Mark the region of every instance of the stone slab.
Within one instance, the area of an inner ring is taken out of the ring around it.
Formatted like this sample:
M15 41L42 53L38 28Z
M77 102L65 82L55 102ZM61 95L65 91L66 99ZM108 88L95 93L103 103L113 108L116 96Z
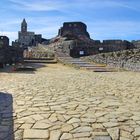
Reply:
M110 136L95 136L94 140L112 140Z
M41 130L31 129L27 129L25 130L23 135L24 139L47 139L49 136L48 130Z

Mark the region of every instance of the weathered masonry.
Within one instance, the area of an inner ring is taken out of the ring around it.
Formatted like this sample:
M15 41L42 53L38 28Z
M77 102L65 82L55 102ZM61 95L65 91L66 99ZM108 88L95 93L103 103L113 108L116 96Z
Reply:
M103 40L102 42L99 40L95 40L91 39L89 33L87 32L87 28L86 24L85 24L81 22L65 22L61 28L59 29L58 34L58 38L67 38L62 42L58 40L59 43L63 52L65 52L69 54L73 57L77 57L82 56L95 54L105 52L109 52L125 50L134 48L135 46L130 42L126 40Z

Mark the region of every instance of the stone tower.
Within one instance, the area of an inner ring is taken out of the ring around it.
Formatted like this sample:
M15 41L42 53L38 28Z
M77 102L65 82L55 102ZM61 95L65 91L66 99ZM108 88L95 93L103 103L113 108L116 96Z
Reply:
M27 33L27 23L25 19L24 18L21 24L21 32L23 33Z

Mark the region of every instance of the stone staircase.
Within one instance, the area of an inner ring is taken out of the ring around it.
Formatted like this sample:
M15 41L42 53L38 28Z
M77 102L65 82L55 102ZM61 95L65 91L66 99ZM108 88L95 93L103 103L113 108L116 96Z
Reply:
M58 56L57 55L57 60L62 63L66 65L74 66L76 68L87 70L89 70L95 72L116 72L117 70L113 68L109 67L105 66L107 65L93 63L87 62L88 61L81 59L83 58L73 58L69 56L62 54L64 55Z

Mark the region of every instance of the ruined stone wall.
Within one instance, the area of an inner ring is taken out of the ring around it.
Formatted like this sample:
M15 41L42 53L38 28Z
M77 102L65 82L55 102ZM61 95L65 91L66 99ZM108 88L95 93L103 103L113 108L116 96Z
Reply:
M98 40L93 40L87 41L78 39L72 40L67 40L67 38L66 38L61 37L56 40L58 41L54 41L53 39L52 44L51 42L49 46L52 50L53 49L57 51L60 51L64 53L68 54L73 57L85 56L90 55L102 53L111 52L120 51L128 49L131 47L131 43L127 42L128 41L116 40L108 40L101 42ZM82 55L80 55L81 50L82 51L85 53ZM100 48L103 48L103 50L100 50Z
M59 36L63 36L63 37L68 35L81 36L87 36L85 37L90 38L89 33L87 31L87 27L84 23L80 22L65 22L64 24L63 22L63 27L60 28L58 34Z
M95 41L95 44L93 41L93 46L97 49L100 54L100 52L104 53L109 52L120 51L128 49L133 49L134 47L134 45L128 41L124 40L103 40L103 42L97 41Z
M38 44L38 46L36 47L28 47L28 49L24 50L24 58L36 58L39 59L37 58L41 59L52 58L54 57L54 51L49 49L49 47L48 49L46 45Z
M0 48L4 47L8 47L9 45L9 38L6 36L0 36Z
M119 51L130 49L133 49L135 47L134 44L128 41L124 40L103 40L103 42L102 42L99 40L94 40L90 39L89 33L87 31L87 27L84 23L80 22L65 22L61 28L59 30L58 36L61 38L66 37L68 41L69 40L70 40L74 42L72 48L70 48L70 55L72 54L72 56L79 56L79 52L83 50L85 55L90 55L94 54L110 52ZM69 49L67 46L68 45L62 45L64 46L63 48L64 52Z
M128 50L115 52L107 53L103 53L99 54L86 57L85 59L89 61L94 61L94 62L106 64L112 67L116 67L121 68L128 70L136 71L140 71L140 49L131 49L133 50Z
M135 47L136 48L140 48L140 40L135 40L137 41L132 41L132 42Z

